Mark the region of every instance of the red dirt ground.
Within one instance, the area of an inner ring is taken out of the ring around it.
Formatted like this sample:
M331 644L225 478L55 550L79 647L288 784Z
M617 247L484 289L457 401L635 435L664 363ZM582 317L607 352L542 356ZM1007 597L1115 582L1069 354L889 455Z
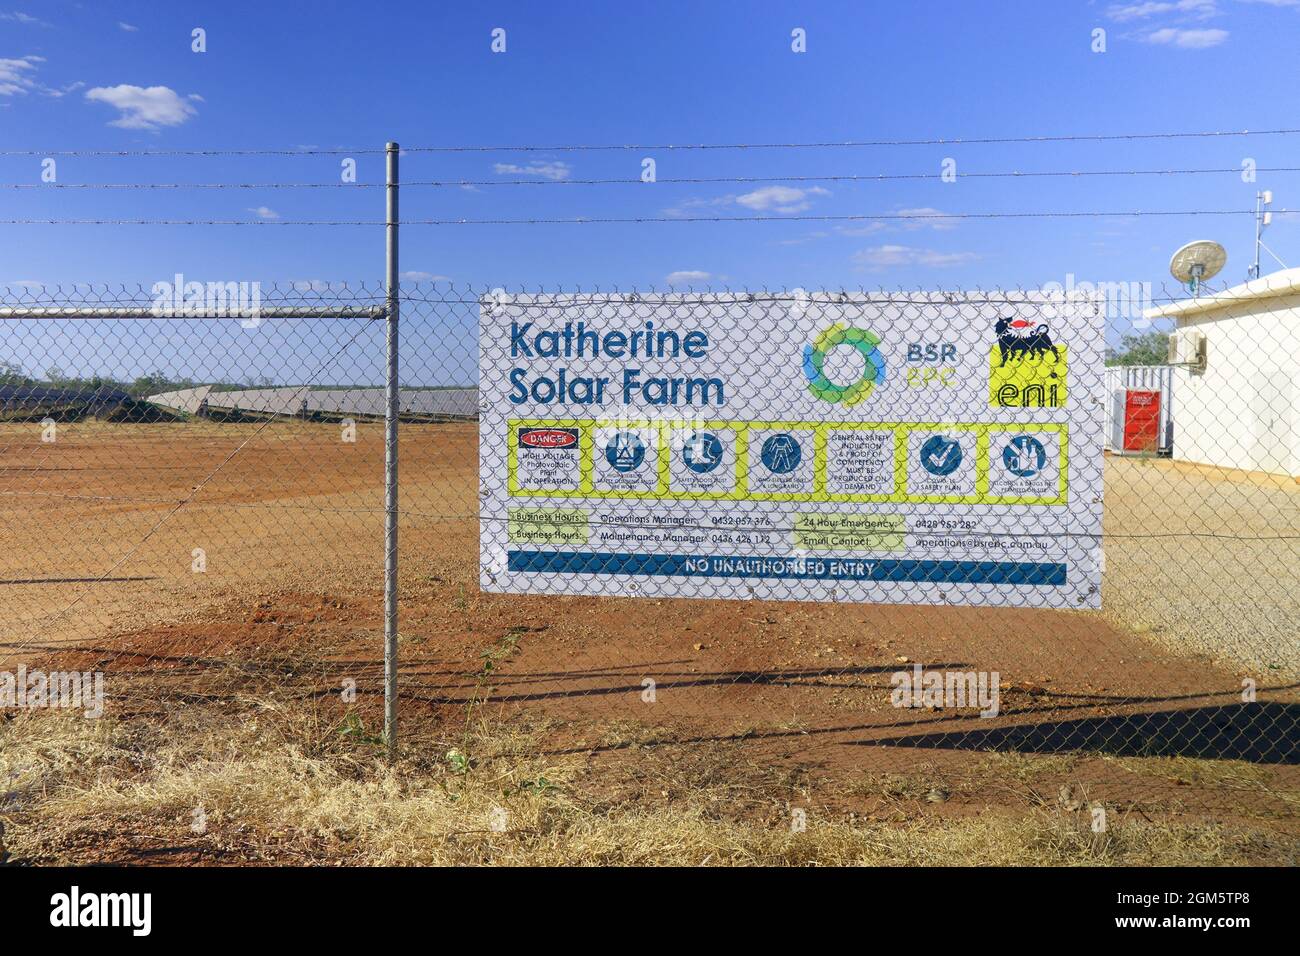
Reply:
M1118 804L1183 803L1217 815L1265 811L1293 820L1295 804L1225 787L1192 792L1174 771L1136 772L1120 758L1180 755L1244 761L1262 769L1266 791L1297 793L1296 690L1262 674L1258 703L1241 702L1242 674L1121 629L1099 614L1021 610L487 595L477 591L476 432L471 426L411 426L403 434L402 718L412 746L462 722L472 699L480 716L548 722L545 740L554 753L584 753L594 766L623 759L634 746L725 747L744 759L842 784L864 773L882 771L961 775L994 750L1032 754L1081 753L1072 773ZM54 446L12 426L0 428L0 504L6 524L6 549L0 553L0 658L107 671L111 713L153 713L188 699L237 708L259 694L309 700L344 713L337 691L348 678L358 682L358 711L376 721L381 693L380 554L382 443L378 427L364 426L355 444L340 443L336 426L278 422L271 425L69 426ZM930 668L999 672L1003 690L1000 716L892 707L890 677L917 662ZM948 813L1004 798L987 793L953 802ZM191 572L193 548L204 548L207 571ZM643 700L646 679L655 682L655 702ZM484 653L497 657L491 674L483 674Z

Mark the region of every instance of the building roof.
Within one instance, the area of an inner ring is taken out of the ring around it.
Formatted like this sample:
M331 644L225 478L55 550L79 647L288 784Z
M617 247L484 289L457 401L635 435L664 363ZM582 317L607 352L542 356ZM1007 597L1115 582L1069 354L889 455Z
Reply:
M1226 309L1233 305L1300 293L1300 268L1289 268L1231 287L1215 294L1186 299L1143 311L1145 318L1181 318Z

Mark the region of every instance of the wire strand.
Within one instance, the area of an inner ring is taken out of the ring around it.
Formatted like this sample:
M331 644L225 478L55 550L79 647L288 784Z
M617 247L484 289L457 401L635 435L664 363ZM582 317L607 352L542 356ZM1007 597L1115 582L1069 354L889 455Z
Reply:
M491 225L567 225L656 223L795 222L998 220L1205 216L1255 216L1255 210L1128 210L1124 211L1067 211L916 214L896 213L833 215L743 216L678 216L456 219L403 219L401 226ZM18 218L0 220L0 225L138 225L161 226L386 226L385 220L307 220L275 219L241 220L131 219L56 219ZM1289 209L1278 209L1277 214L1290 213Z
M544 146L511 145L455 146L424 146L402 147L403 152L553 152L643 150L653 149L674 150L852 148L939 145L979 145L1056 142L1092 142L1285 135L1300 134L1300 128L1279 128L1266 130L1160 132L1116 134L1066 134L1011 137L937 138L881 140L700 144L564 144Z
M448 188L518 186L652 185L657 184L729 184L819 182L864 182L941 179L942 173L792 175L713 177L680 177L660 178L648 183L638 178L538 179L480 180L417 180L400 182L400 187L437 187ZM262 182L258 183L0 183L0 188L22 190L67 189L365 189L385 188L386 183L284 183ZM1051 171L995 171L952 174L954 179L1010 178L1014 179L1140 176L1168 176L1226 174L1241 174L1240 167L1193 169L1073 170ZM1256 171L1262 173L1298 173L1300 167L1258 167Z
M1300 128L1277 128L1261 130L1228 130L1102 134L1065 134L994 137L941 137L914 139L793 142L694 144L586 144L408 146L400 148L407 153L503 152L559 152L637 150L709 150L851 148L938 145L976 145L1060 142L1096 142L1292 135L1300 133ZM304 156L382 154L387 150L382 147L347 148L312 148L285 149L106 150L102 149L46 150L22 149L0 150L0 156L238 156Z

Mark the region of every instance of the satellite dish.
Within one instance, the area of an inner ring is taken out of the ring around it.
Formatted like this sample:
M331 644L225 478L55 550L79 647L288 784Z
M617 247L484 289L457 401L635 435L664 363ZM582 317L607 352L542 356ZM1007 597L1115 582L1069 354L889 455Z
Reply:
M1174 253L1170 263L1170 271L1174 278L1186 285L1193 295L1198 294L1201 283L1218 274L1226 263L1227 253L1223 246L1216 242L1208 240L1199 240L1185 244Z

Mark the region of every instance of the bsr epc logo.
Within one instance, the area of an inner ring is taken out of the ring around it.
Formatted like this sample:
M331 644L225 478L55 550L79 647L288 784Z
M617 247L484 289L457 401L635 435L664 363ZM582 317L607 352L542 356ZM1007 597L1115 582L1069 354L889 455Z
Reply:
M934 386L949 387L953 384L956 374L955 364L957 357L957 345L948 342L909 343L906 358L908 366L905 378L908 387L925 388Z

